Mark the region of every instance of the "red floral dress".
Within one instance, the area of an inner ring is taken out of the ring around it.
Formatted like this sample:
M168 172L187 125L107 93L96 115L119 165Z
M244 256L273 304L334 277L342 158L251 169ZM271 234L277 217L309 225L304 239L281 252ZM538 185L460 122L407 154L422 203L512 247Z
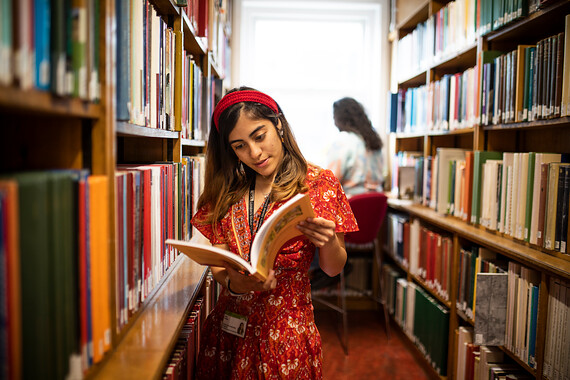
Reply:
M249 293L235 298L224 288L214 308L206 320L201 332L201 344L196 375L197 379L322 379L322 362L321 340L314 319L308 270L314 256L315 246L304 236L288 242L277 257L274 268L277 281L277 287L270 291ZM336 232L348 232L357 230L357 224L342 187L331 171L309 166L306 182L309 188L308 192L316 215L336 222ZM233 205L216 227L220 231L221 239L215 239L211 226L201 222L207 209L200 209L193 217L192 224L214 244L227 244L233 253L242 252L243 257L249 260L249 249L251 238L247 217L246 199L242 200ZM226 310L248 317L245 337L241 338L222 331L221 324ZM268 209L266 218L283 203L279 202ZM261 207L256 214L256 224L260 215ZM232 229L232 215L235 231Z

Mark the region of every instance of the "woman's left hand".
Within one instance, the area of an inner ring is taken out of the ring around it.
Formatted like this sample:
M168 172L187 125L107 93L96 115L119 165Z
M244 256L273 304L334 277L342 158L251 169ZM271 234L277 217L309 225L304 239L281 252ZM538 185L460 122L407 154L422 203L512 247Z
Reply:
M335 230L336 226L335 222L321 217L317 217L315 218L308 218L304 221L300 222L297 227L315 246L321 248L336 241L336 235Z

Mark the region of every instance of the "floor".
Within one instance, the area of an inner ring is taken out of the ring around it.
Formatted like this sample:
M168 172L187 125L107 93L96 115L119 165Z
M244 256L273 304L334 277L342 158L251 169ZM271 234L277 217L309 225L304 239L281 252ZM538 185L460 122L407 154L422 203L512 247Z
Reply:
M349 311L349 356L345 355L339 340L340 314L333 311L321 310L315 310L315 320L322 338L323 352L323 380L342 380L346 379L355 380L384 379L397 380L401 379L426 380L430 378L415 356L401 334L396 331L396 327L391 327L391 337L389 341L385 331L383 317L379 311Z

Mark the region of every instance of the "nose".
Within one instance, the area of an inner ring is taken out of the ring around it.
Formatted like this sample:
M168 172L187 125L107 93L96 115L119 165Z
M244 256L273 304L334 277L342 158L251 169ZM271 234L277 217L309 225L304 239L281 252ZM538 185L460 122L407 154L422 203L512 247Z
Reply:
M256 144L254 143L250 145L250 155L252 159L256 159L257 158L261 155L262 151L261 147L260 147Z

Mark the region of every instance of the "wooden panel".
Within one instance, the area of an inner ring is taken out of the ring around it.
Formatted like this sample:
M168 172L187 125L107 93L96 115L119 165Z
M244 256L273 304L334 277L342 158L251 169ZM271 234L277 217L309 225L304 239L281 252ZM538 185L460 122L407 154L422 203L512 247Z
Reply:
M2 115L2 121L0 145L0 167L1 171L22 170L33 170L59 168L70 168L79 169L83 167L82 141L82 125L81 120L75 119L52 117L43 117L36 115L28 116L24 118L19 115Z
M182 254L177 260L170 275L165 280L160 289L152 299L148 299L142 312L111 355L91 378L96 379L161 379L164 368L175 344L180 330L186 319L189 307L195 299L201 287L207 272L206 268L195 263Z

